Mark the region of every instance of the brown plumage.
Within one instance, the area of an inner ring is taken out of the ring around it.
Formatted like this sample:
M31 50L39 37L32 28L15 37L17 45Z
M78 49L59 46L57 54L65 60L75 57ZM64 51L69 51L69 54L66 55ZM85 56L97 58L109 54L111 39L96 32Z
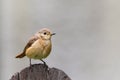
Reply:
M51 42L51 36L55 34L56 33L51 33L51 31L49 29L45 28L42 29L33 36L29 41L25 47L22 53L19 54L15 57L18 58L24 58L22 57L26 56L31 59L31 58L35 59L39 59L43 62L46 63L41 59L45 58L50 54L52 45ZM30 63L31 65L31 62Z
M19 54L15 57L18 58L24 58L22 57L26 56L26 50L38 39L40 39L36 36L33 36L29 41L25 47L22 53Z

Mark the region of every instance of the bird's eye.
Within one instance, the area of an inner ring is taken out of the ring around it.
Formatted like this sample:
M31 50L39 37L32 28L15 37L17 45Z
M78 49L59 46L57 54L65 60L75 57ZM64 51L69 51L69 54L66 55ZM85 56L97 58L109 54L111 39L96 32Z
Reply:
M44 32L44 36L45 35L48 33Z

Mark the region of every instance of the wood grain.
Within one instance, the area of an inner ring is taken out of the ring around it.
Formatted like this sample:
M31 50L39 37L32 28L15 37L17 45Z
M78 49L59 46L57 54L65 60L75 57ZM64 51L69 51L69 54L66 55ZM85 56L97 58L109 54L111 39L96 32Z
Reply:
M17 72L16 74L12 76L10 80L72 80L67 76L68 75L63 72L63 71L56 68L49 68L49 70L46 70L48 69L44 66L46 65L40 64L35 64L30 67L26 67L25 69L21 70L21 72Z

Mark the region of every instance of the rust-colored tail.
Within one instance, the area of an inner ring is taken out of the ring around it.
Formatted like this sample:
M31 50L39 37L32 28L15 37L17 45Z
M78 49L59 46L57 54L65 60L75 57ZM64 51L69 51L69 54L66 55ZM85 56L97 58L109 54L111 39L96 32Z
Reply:
M16 58L23 58L25 55L25 53L21 53L17 55Z

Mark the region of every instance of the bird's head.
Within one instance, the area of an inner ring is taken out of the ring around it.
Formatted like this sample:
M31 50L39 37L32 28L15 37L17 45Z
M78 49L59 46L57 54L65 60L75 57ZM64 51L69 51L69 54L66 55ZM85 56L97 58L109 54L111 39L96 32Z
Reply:
M56 34L54 33L53 33L49 30L50 29L44 28L40 30L37 34L39 37L45 40L50 40L53 34L54 35Z

